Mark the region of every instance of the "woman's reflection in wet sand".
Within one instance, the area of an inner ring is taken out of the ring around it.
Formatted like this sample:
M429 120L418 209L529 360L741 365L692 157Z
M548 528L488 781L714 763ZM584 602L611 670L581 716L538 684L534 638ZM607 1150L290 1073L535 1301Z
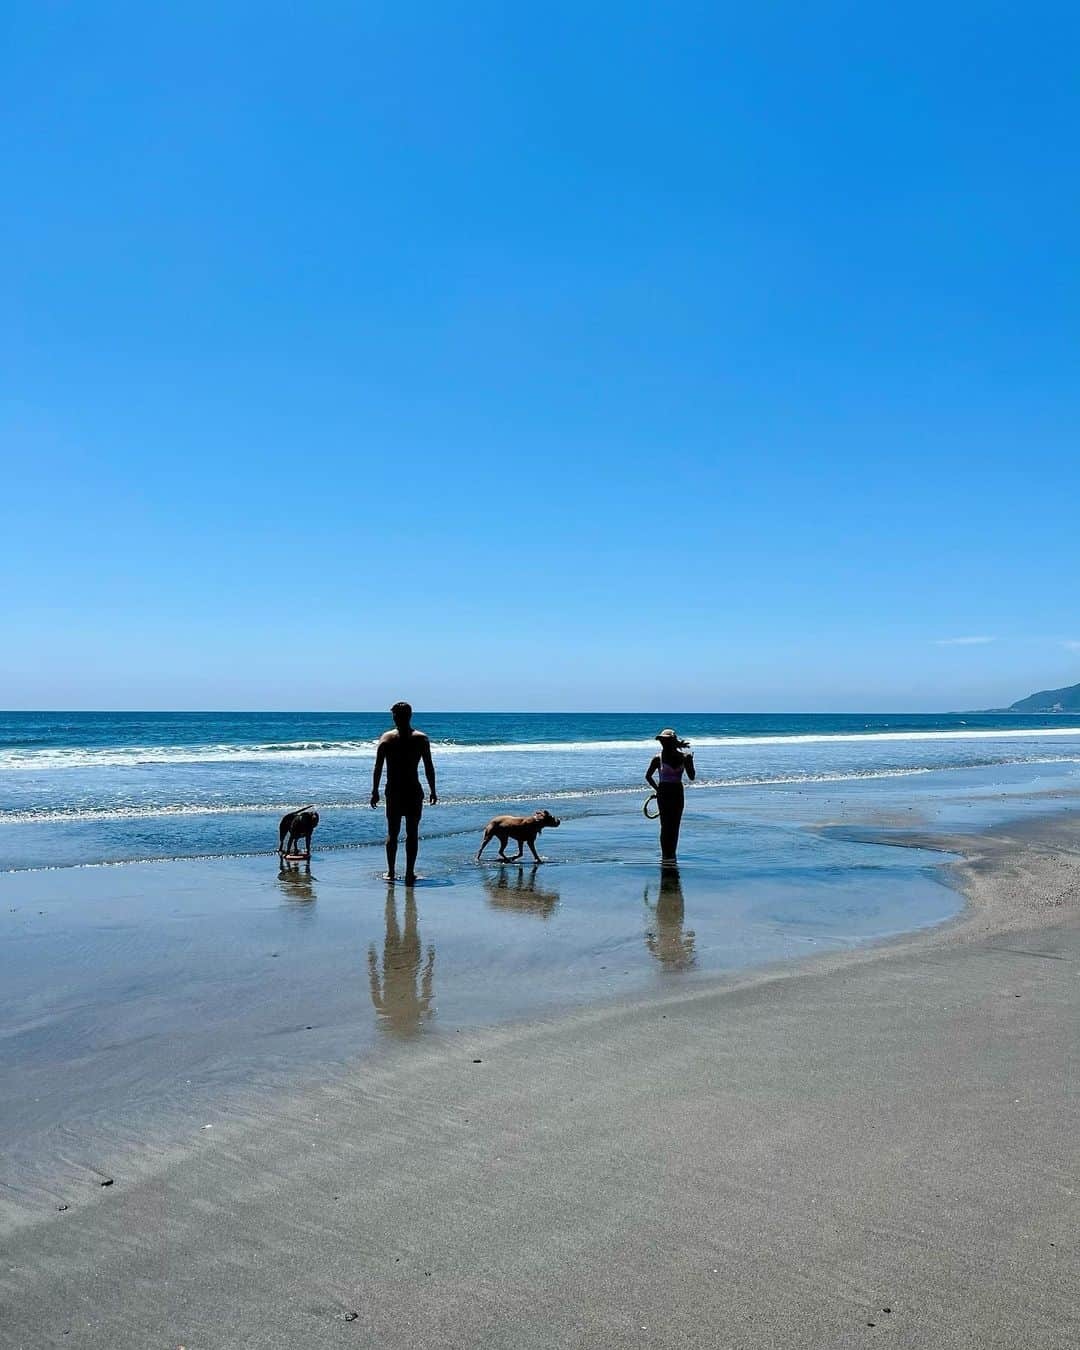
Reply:
M426 959L421 970L422 952L416 903L411 890L406 892L403 931L398 925L394 886L389 886L387 893L385 915L386 931L381 976L375 943L369 945L368 960L371 995L379 1026L389 1034L404 1038L416 1035L423 1029L423 1023L432 1016L433 989L434 945L428 945Z
M291 901L307 903L316 899L309 863L288 863L282 862L278 875L278 881L285 898Z
M654 908L650 900L650 886L646 885L644 895L645 905L654 910L655 923L644 932L647 948L665 970L680 971L691 969L696 963L694 930L684 931L684 898L678 869L668 867L661 871L657 899Z
M527 868L522 865L516 867L500 866L495 874L486 874L482 880L491 905L498 908L533 914L545 919L551 915L560 902L560 896L558 892L537 885L538 864L533 864Z

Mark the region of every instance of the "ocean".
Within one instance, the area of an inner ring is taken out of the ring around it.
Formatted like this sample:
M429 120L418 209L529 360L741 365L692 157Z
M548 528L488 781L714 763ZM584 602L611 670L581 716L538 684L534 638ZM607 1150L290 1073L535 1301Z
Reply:
M161 859L234 856L274 851L279 813L310 801L323 813L316 842L321 850L369 847L383 836L382 816L368 807L374 741L391 722L384 713L19 713L0 713L0 870ZM432 737L441 804L425 815L425 835L471 837L496 810L550 805L565 817L586 814L606 796L640 790L656 730L671 723L694 744L700 784L733 789L896 778L952 770L1045 764L1080 765L1080 718L987 714L513 714L417 712L416 724Z

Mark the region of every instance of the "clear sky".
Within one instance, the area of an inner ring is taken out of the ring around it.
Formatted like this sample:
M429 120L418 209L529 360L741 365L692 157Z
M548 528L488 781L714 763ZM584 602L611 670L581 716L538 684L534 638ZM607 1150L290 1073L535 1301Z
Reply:
M4 627L0 704L11 708L381 708L398 695L437 709L912 710L994 705L1080 678L1079 10L1069 3L500 3L110 4L11 0L3 9L2 379Z

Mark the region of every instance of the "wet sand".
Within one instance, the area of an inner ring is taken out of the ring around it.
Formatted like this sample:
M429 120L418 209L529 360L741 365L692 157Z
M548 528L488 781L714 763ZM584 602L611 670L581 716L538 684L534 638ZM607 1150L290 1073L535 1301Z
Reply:
M934 931L785 968L722 976L599 1007L415 1044L407 1056L382 1056L305 1094L279 1097L258 1122L224 1122L143 1177L98 1177L46 1221L22 1228L0 1246L0 1344L15 1346L185 1347L766 1346L1074 1347L1080 1340L1076 1048L1080 1026L1080 829L1061 818L932 842L965 855L956 870L970 902L962 918Z
M653 857L656 831L642 822L636 794L568 823L543 843L550 865L474 864L475 835L449 834L424 841L425 883L410 889L381 881L381 849L317 850L311 865L281 866L272 855L0 873L0 1229L42 1217L105 1168L122 1168L129 1177L152 1173L172 1148L192 1143L206 1124L255 1124L280 1095L323 1084L375 1053L408 1054L417 1040L454 1038L484 1026L630 997L716 974L859 943L942 921L957 911L961 899L943 878L939 853L822 836L812 830L731 817L729 796L696 791L682 870L662 873ZM849 825L867 814L840 812Z

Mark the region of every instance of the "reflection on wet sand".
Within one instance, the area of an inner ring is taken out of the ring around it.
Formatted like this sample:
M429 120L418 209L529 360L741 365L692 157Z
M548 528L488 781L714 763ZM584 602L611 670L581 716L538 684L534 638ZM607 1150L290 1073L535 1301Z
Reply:
M556 891L537 885L538 864L533 864L528 868L519 864L516 868L501 866L495 874L484 874L483 882L490 904L495 907L533 914L546 919L551 915L560 902L560 894Z
M389 1034L407 1039L423 1030L423 1023L433 1015L433 971L435 956L434 945L429 945L421 972L422 952L416 903L412 893L408 891L404 904L404 930L398 927L395 888L388 887L385 913L386 931L381 976L375 943L369 945L368 960L371 996L379 1027Z
M285 898L292 901L309 902L316 899L309 863L289 863L283 862L278 874L278 881Z
M665 970L680 971L691 969L696 963L694 930L684 931L684 899L679 871L673 868L664 868L661 873L655 907L651 904L649 883L645 887L644 902L654 913L654 924L644 932L647 948Z

